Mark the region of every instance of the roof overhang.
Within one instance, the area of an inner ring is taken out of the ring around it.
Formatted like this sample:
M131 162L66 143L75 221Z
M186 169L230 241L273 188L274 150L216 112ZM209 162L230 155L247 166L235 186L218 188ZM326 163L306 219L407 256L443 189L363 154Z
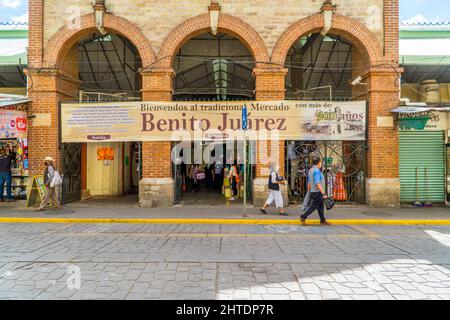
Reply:
M408 113L429 112L450 112L450 106L434 106L436 107L429 106L423 107L425 106L401 106L397 108L390 111L393 113Z

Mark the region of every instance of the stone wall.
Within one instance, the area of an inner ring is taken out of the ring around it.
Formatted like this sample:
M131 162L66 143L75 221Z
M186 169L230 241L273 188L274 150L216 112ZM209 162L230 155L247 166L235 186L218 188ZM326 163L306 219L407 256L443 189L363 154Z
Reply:
M136 24L150 42L154 50L158 52L166 36L182 22L194 16L206 13L210 0L191 0L187 1L173 0L135 0L129 1L107 0L106 5L109 12L127 19ZM252 0L248 1L236 0L217 0L222 8L222 12L239 18L251 25L262 37L270 53L283 32L291 25L300 19L319 12L323 1L313 0L274 0L270 1ZM79 12L83 14L92 13L91 0L45 0L44 5L44 43L48 41L57 31ZM383 29L383 0L335 0L338 7L337 13L353 18L367 26L369 30L375 34L381 44L384 36Z
M159 207L168 207L173 206L174 202L174 182L172 178L143 178L139 183L139 205L144 208Z

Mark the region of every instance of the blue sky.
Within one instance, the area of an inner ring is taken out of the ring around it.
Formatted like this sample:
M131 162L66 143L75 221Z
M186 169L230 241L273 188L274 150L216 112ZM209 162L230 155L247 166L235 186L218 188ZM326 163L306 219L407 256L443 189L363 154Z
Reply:
M400 0L400 21L408 20L411 21L450 21L450 0ZM27 21L28 1L26 0L0 0L0 21L21 21L19 22Z
M430 21L434 22L439 21L450 21L450 0L400 0L400 21Z

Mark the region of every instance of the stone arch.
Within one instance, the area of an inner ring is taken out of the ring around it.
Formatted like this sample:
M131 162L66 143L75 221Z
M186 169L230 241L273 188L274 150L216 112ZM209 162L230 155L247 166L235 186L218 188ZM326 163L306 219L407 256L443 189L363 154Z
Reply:
M44 58L44 66L51 68L56 68L60 59L65 55L80 38L96 30L94 13L81 16L80 21L80 26L76 28L71 28L66 25L61 28L47 43ZM156 60L156 56L148 39L144 36L139 28L129 21L121 17L110 14L105 14L104 19L104 25L105 29L110 30L128 39L137 49L141 58L143 67L151 66Z
M351 18L337 14L334 14L332 26L330 33L343 36L352 42L355 46L370 62L371 66L381 63L383 56L379 41L373 33L363 24ZM322 14L316 14L297 21L286 30L277 42L274 48L271 61L277 64L284 65L287 54L292 45L301 37L308 34L321 31L324 25Z
M210 31L210 18L208 12L186 20L175 28L165 39L158 54L159 67L163 69L170 69L179 48L191 38ZM218 25L218 31L229 34L237 38L243 42L245 46L249 49L258 65L264 64L270 62L270 56L263 40L257 32L248 24L239 18L225 14L220 14Z

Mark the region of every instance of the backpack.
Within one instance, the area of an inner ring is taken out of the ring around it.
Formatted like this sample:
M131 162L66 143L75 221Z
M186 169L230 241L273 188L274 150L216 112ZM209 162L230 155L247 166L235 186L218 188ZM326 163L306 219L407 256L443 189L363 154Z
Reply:
M50 183L50 187L55 187L61 185L63 181L62 182L62 178L57 170L55 170L54 176L51 182Z

